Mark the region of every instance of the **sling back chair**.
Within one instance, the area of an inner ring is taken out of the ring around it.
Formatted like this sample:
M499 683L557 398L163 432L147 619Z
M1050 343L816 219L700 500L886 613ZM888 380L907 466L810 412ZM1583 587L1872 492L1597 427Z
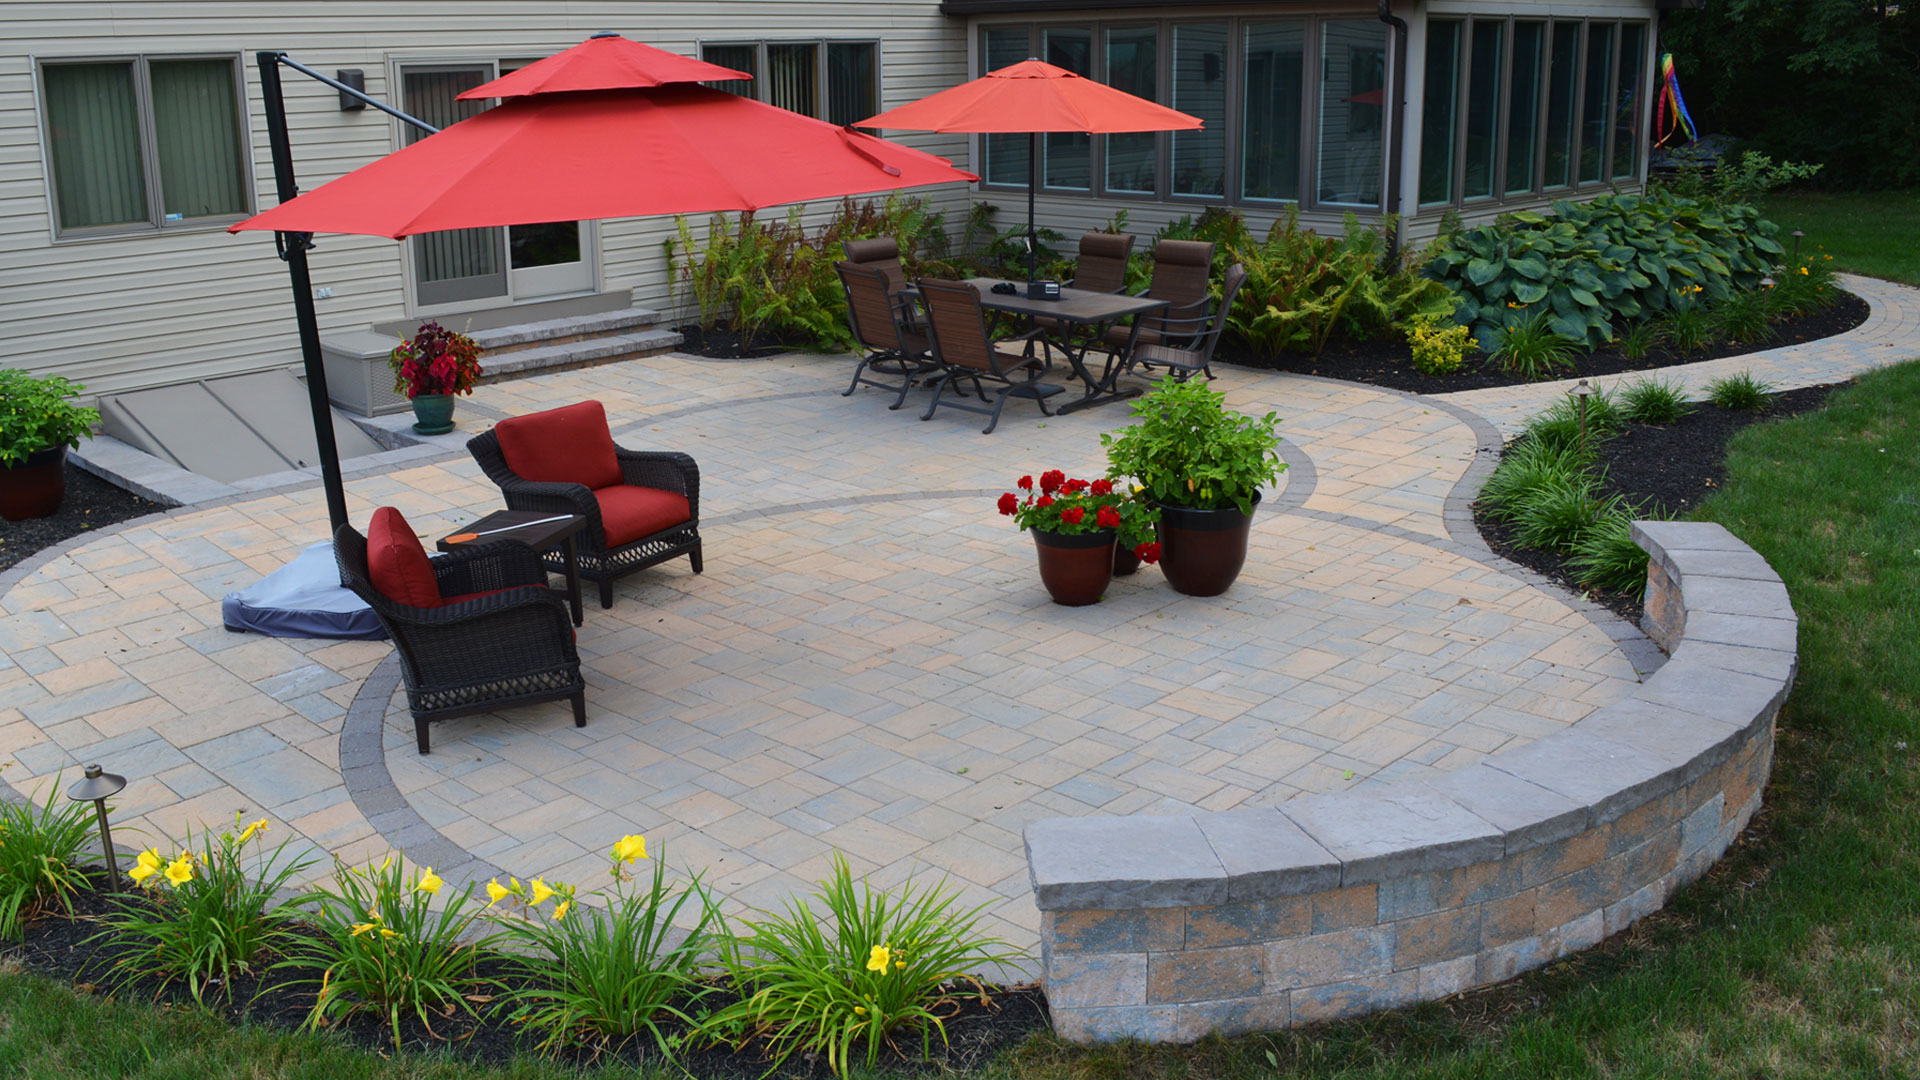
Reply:
M971 382L983 405L946 401L949 406L990 416L983 435L993 432L1008 396L1033 397L1043 414L1051 417L1044 398L1063 392L1063 387L1037 382L1051 364L1051 351L1038 329L994 340L988 331L978 288L966 282L923 280L917 284L926 310L934 356L943 369L933 399L920 419L929 421L951 388L963 398L962 379ZM1025 349L1018 357L1002 353L997 345L1024 340ZM982 381L1000 384L1001 388L989 407ZM1042 347L1044 358L1033 355L1036 342Z
M863 384L899 392L889 409L899 410L918 376L939 370L939 364L930 357L930 343L924 334L907 328L913 300L887 288L887 276L881 268L857 266L847 260L834 265L843 285L850 327L864 354L843 397L850 396Z
M1170 306L1161 312L1141 317L1137 344L1187 344L1181 338L1194 338L1204 327L1204 319L1208 310L1211 267L1215 246L1214 242L1163 240L1155 246L1152 278L1146 297L1170 300ZM1132 328L1115 325L1106 332L1105 340L1110 347L1125 347Z
M1155 365L1167 367L1175 381L1183 381L1196 372L1204 373L1210 381L1215 377L1209 368L1210 361L1237 294L1247 276L1244 266L1236 262L1226 273L1223 285L1223 296L1219 307L1210 317L1204 314L1189 320L1162 319L1161 336L1163 341L1187 341L1185 345L1151 343L1137 344L1125 361L1131 365L1138 364L1148 371Z

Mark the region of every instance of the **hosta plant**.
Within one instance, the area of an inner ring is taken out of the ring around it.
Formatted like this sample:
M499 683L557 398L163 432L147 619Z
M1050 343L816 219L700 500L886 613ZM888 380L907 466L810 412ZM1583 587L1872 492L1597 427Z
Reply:
M0 800L0 938L20 939L25 921L51 906L70 912L72 895L85 883L80 868L92 830L92 809L84 803L69 802L60 796L60 776L55 776L43 802Z
M163 985L183 981L197 1001L212 987L230 994L230 978L285 947L292 939L287 931L292 913L274 903L274 894L313 860L287 857L288 840L266 851L267 819L245 824L237 813L233 827L216 834L203 830L197 848L190 832L183 848L169 855L154 847L139 853L129 875L144 894L137 900L120 900L95 939L105 939L118 955L114 970L125 979L152 978Z
M502 997L500 1010L538 1037L543 1050L574 1046L615 1049L644 1034L663 1054L672 1057L675 1041L660 1025L672 1021L691 1027L695 1018L684 1009L697 1005L712 989L700 976L718 921L717 903L697 874L676 889L667 880L663 858L649 858L643 836L622 837L610 851L611 888L597 893L598 905L578 903L573 888L539 882L488 883L490 916L516 953L526 980ZM640 859L650 861L650 874L637 882L629 868Z
M895 890L876 889L864 881L856 883L845 858L836 854L830 876L809 900L788 899L786 911L744 921L745 935L723 939L722 959L740 999L709 1018L708 1034L736 1045L759 1043L778 1064L796 1051L821 1055L833 1072L844 1077L856 1059L873 1068L883 1047L915 1042L924 1057L936 1038L946 1041L945 1019L961 996L986 999L990 990L974 976L985 967L1017 963L1025 956L982 930L984 907L961 908L957 889L909 882Z
M390 856L380 864L358 867L336 862L332 888L322 887L296 901L322 935L303 941L279 967L298 971L293 983L315 986L316 997L307 1022L316 1029L363 1010L375 1011L391 1026L396 1049L400 1046L402 1014L414 1016L433 1038L432 1020L459 1012L476 1015L473 999L498 990L498 981L481 977L474 968L478 953L492 945L497 934L472 934L483 907L475 902L472 884L441 898L445 883L429 867L412 874Z

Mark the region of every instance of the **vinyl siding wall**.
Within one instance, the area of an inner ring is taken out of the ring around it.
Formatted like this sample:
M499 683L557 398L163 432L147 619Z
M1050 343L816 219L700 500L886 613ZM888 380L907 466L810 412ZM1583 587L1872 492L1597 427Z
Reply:
M695 55L701 40L863 38L880 41L882 108L893 107L962 81L967 75L962 23L940 15L935 0L708 0L704 3L478 0L238 2L70 0L0 5L0 365L68 374L96 395L299 362L287 276L267 233L231 235L212 227L60 241L53 238L35 58L224 53L243 54L255 208L276 203L254 51L279 48L315 70L362 69L370 95L392 101L391 75L399 63L432 60L532 59L550 55L605 29L681 54ZM340 112L337 92L289 70L283 76L298 180L307 190L399 147L399 124L374 110ZM335 292L317 303L323 333L407 317L402 244L379 238L321 235L311 256L314 284ZM600 225L601 287L632 289L637 303L666 307L672 300L664 242L675 234L672 218L611 220ZM964 137L908 134L898 140L944 156L964 158ZM967 190L954 185L925 189L957 224L965 212ZM812 220L830 214L835 203L808 207Z

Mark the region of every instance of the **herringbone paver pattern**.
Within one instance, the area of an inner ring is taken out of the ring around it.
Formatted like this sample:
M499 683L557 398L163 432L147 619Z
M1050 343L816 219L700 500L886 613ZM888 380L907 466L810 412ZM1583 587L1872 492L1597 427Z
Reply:
M1301 510L1262 512L1243 580L1223 599L1179 598L1149 569L1086 610L1053 607L1036 581L1030 544L992 511L992 496L1022 473L1100 471L1099 433L1126 422L1117 406L1049 421L1017 402L991 438L970 414L890 412L878 391L840 398L847 360L806 356L742 364L662 358L483 387L462 426L593 396L607 403L623 444L688 449L702 463L707 573L694 577L682 561L627 579L612 611L592 607L578 638L589 680L589 726L574 730L561 708L530 708L438 725L431 756L416 755L401 695L386 702L385 759L394 799L467 854L519 874L590 880L613 837L643 830L679 864L707 867L736 905L766 905L818 878L835 848L883 883L922 868L950 872L971 899L992 902L998 929L1022 945L1037 939L1019 831L1032 816L1264 805L1295 795L1450 769L1567 723L1626 692L1636 675L1599 627L1558 599L1465 554L1444 539L1443 502L1476 452L1472 430L1433 404L1358 386L1236 370L1217 383L1243 411L1277 410L1314 483ZM4 778L29 793L91 759L131 777L117 815L142 844L255 811L316 847L358 860L421 835L383 835L370 819L389 809L343 784L340 745L347 713L390 645L259 639L219 628L219 599L325 535L324 506L311 488L175 513L92 539L32 569L0 599L0 743L15 761ZM425 534L440 535L499 505L497 492L463 456L349 482L353 517L394 504Z

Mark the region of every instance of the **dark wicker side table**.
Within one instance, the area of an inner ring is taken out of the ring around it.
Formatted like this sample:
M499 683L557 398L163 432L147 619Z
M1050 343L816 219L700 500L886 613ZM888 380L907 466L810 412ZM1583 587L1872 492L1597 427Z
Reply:
M582 515L544 513L535 511L500 510L489 514L471 524L460 532L438 540L436 546L439 551L450 552L457 549L461 543L509 540L525 544L537 553L559 549L564 557L566 587L573 623L577 627L584 623L575 538L585 526L587 519ZM470 537L471 541L464 539L454 543L453 537Z

